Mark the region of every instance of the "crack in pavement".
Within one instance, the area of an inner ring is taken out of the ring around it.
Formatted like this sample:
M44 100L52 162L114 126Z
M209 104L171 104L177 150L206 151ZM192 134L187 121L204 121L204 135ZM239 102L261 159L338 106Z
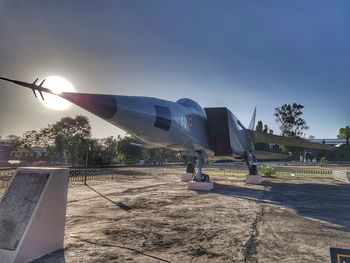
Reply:
M148 254L140 250L122 245L107 243L100 240L90 240L76 236L77 235L70 235L70 237L89 244L94 245L105 247L113 247L128 250L142 255L147 257L155 259L158 261L166 262L167 263L171 263L171 261L155 256Z
M260 233L259 228L263 220L263 219L265 212L265 206L263 203L261 206L260 204L260 209L252 223L250 227L251 228L250 232L250 236L246 243L243 246L242 253L243 251L244 258L244 262L251 263L258 263L258 259L256 258L257 250L258 245L259 247L259 242L258 238ZM264 189L264 193L261 198L258 199L262 200L265 199L267 193L266 189Z

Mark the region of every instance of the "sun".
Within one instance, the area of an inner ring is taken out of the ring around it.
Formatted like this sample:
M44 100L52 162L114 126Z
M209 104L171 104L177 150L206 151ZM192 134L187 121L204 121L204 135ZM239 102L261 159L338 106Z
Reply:
M58 76L49 76L45 78L45 83L44 81L43 87L47 88L51 90L56 94L60 94L62 92L75 92L75 88L74 87L69 81L62 77ZM66 110L71 106L70 102L58 96L52 94L44 93L43 92L44 98L44 102L36 90L37 96L39 98L40 98L41 103L46 107L53 110L61 111Z

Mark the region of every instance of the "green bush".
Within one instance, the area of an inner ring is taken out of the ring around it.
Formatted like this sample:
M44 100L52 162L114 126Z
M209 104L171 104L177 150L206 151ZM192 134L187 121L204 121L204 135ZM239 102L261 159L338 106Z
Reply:
M260 168L260 172L266 177L271 177L276 174L276 173L275 169L271 166L263 166Z
M321 157L320 161L321 165L322 168L328 161L326 157Z
M327 163L328 161L326 157L321 157L320 162L323 163Z

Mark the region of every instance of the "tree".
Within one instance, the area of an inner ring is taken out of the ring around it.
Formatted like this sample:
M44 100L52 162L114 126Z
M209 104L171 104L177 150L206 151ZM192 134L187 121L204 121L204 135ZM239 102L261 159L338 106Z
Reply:
M117 156L117 147L118 143L117 139L112 136L102 139L101 140L104 150L105 153L110 156L115 157Z
M265 123L263 131L264 133L268 133L269 129L267 125Z
M338 139L345 139L346 141L346 147L345 145L346 151L345 149L347 158L348 160L350 157L350 149L349 145L350 131L350 127L348 126L344 127L346 128L340 128L339 130L339 134L337 136Z
M343 139L347 140L347 142L349 141L350 133L350 126L346 126L345 128L340 128L339 130L339 134L337 136L338 139Z
M346 139L346 137L349 137L350 131L350 126L346 126L345 128L340 128L339 130L339 134L337 136L338 139Z
M302 117L303 114L302 110L304 107L303 105L295 103L292 104L285 104L280 107L275 108L275 112L274 114L277 125L278 124L281 131L281 135L290 138L302 138L305 134L304 132L309 129L306 122ZM283 146L284 152L289 152L292 156L296 156L300 154L301 149L297 147Z
M133 163L137 162L141 159L142 155L142 148L131 144L132 143L134 143L139 144L143 142L139 139L133 136L129 135L128 135L123 138L120 138L117 144L117 148L118 156L120 160L126 163Z
M112 136L109 137L105 138L104 138L99 141L101 146L101 155L103 158L103 162L104 164L108 164L112 163L113 159L115 159L117 156L117 149L118 143L117 139Z
M12 148L16 151L19 156L24 156L29 157L35 159L38 157L40 157L35 150L35 148L37 148L41 147L40 132L39 132L35 130L30 130L25 132L22 136L10 135L7 137L10 141L11 147Z
M50 153L55 155L59 158L71 162L74 166L79 160L83 160L87 149L89 140L91 137L91 127L88 118L81 115L79 115L74 118L69 117L65 117L60 120L41 132L45 133L48 140L52 140L53 144Z
M65 161L73 164L74 165L85 160L86 152L89 147L94 146L97 152L101 152L99 142L91 139L91 127L88 118L81 115L74 117L65 117L47 127L40 130L41 131L31 130L27 131L21 136L10 135L8 138L10 140L12 148L17 151L23 156L31 156L31 159L40 159L41 161L44 156L39 155L43 151L40 151L36 148L45 148L47 152L46 160L57 161ZM108 140L108 145L110 140Z
M260 120L259 120L256 126L256 131L258 131L262 132L263 130L263 122Z
M89 138L86 143L87 147L85 149L85 157L86 159L87 150L88 152L88 165L100 165L104 164L103 147L103 146L99 139L91 138Z
M304 132L309 129L305 120L301 117L303 113L302 110L305 106L298 104L295 103L291 104L285 104L280 107L275 108L275 112L274 114L276 121L280 128L282 136L293 138L299 138L304 136Z
M34 157L34 159L38 157L36 151L33 149L42 147L40 137L40 132L39 132L35 130L31 130L25 132L22 137L22 150L28 154L26 155L30 155Z
M273 130L268 127L269 126L265 124L265 126L261 120L259 120L256 126L255 130L261 132L272 134L273 134Z
M256 131L273 134L273 130L269 129L268 125L265 124L265 126L261 120L259 120L256 126ZM255 149L258 150L265 151L269 151L270 149L270 145L266 143L256 143L255 145Z
M23 142L21 137L16 135L8 135L7 138L10 142L11 148L12 148L16 151L18 151L20 149Z

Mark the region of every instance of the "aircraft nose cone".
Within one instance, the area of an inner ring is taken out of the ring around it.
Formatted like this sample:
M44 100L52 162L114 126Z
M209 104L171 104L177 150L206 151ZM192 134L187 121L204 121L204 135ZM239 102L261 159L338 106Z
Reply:
M116 113L118 109L116 100L113 96L109 95L94 94L76 93L63 92L60 96L94 114L105 119L109 119L113 117Z

